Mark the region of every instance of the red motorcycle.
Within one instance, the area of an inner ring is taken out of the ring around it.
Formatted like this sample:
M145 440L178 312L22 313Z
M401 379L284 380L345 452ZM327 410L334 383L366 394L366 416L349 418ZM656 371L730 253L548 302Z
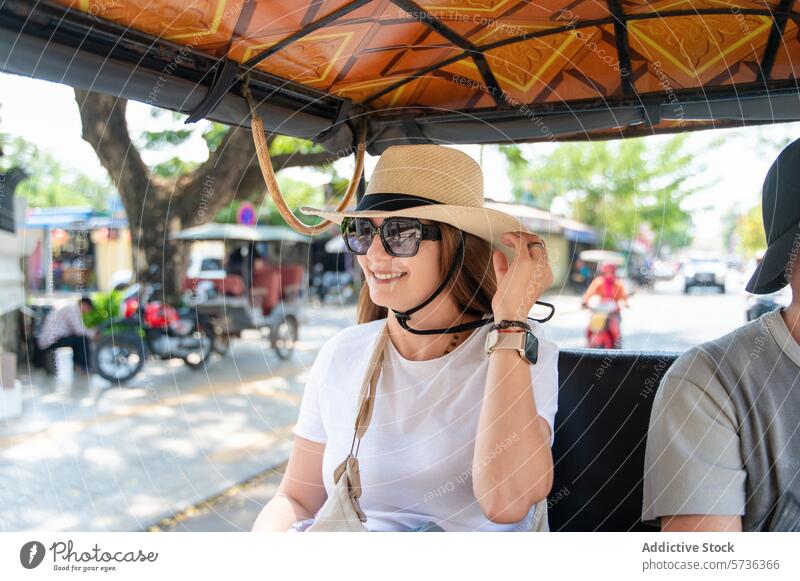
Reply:
M101 336L95 347L95 369L100 376L113 383L121 384L131 380L143 367L147 356L165 360L180 358L192 369L200 369L213 352L214 330L209 318L199 314L196 309L177 309L160 301L151 300L159 285L148 286L141 293L137 285L133 285L122 302L122 318L109 321L101 327Z
M618 315L619 311L619 307L615 301L611 300L602 300L592 304L586 304L591 311L589 323L586 333L587 345L588 348L609 349L621 348L619 344L620 340L615 343L614 335L610 328L611 322L611 318Z

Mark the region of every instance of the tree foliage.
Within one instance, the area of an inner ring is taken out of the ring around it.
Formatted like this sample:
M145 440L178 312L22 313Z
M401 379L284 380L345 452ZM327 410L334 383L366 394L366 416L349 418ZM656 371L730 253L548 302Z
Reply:
M13 167L20 167L28 173L29 177L20 183L15 192L16 195L26 199L29 207L90 206L98 211L106 210L108 197L114 194L113 187L107 182L100 182L70 168L66 168L48 153L21 137L12 137L0 135L0 146L5 154L0 159L0 173L7 171Z
M623 246L646 228L655 234L655 246L683 247L687 244L690 236L691 216L682 203L701 188L690 179L704 169L695 163L695 156L686 146L686 135L678 135L654 145L644 139L561 144L548 154L534 157L532 148L524 150L518 146L500 146L509 163L514 195L517 200L549 210L556 199L568 208L570 217L595 227L610 246Z
M740 215L736 225L736 236L738 240L738 250L745 255L753 256L757 251L766 248L766 240L763 223L761 205L756 205L746 212Z

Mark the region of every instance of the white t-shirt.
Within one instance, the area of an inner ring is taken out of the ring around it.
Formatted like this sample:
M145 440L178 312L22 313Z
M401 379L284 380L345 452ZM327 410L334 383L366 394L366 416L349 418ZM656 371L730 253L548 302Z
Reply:
M487 324L473 331L467 339L448 354L427 361L411 361L402 357L389 339L387 343L384 364L378 385L372 419L358 451L362 490L360 505L368 520L363 524L371 531L399 531L415 528L432 520L446 531L507 531L528 529L535 507L520 523L504 524L493 523L485 517L473 493L471 476L474 447L490 358L485 353L485 341L491 325ZM350 451L363 377L384 319L344 328L324 343L310 371L294 433L303 438L326 444L323 461L323 481L329 496L333 488L333 472ZM537 411L550 425L552 436L557 404L557 345L546 338L541 325L531 322L539 343L538 363L531 365L532 384Z

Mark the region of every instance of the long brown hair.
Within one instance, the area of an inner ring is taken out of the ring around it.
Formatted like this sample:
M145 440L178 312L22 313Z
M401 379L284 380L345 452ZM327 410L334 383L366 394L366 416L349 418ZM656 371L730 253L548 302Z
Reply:
M460 311L469 311L475 314L487 314L492 312L491 303L497 288L497 283L492 262L492 246L488 241L441 222L434 222L439 226L442 235L441 246L440 281L444 279L456 254L460 237L464 236L464 254L463 263L457 266L453 277L442 293L449 292ZM373 303L370 297L368 283L362 283L357 309L357 320L359 324L369 322L387 317L388 309Z

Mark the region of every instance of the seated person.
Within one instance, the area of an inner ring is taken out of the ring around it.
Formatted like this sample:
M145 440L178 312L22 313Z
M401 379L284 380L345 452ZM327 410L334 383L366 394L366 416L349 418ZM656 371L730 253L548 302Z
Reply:
M91 349L90 338L94 335L93 331L85 327L83 321L83 315L92 311L94 306L90 298L84 296L78 301L64 306L51 312L45 317L40 334L37 338L38 346L44 350L53 350L63 347L70 347L73 352L73 361L79 370L88 373L91 367Z
M770 169L763 185L762 210L768 244L767 252L745 288L758 295L774 292L789 284L792 291L792 305L768 313L725 336L689 350L676 361L664 377L654 400L647 443L644 478L643 521L659 521L663 531L737 531L800 530L800 428L800 268L794 268L800 243L800 139L784 149Z

